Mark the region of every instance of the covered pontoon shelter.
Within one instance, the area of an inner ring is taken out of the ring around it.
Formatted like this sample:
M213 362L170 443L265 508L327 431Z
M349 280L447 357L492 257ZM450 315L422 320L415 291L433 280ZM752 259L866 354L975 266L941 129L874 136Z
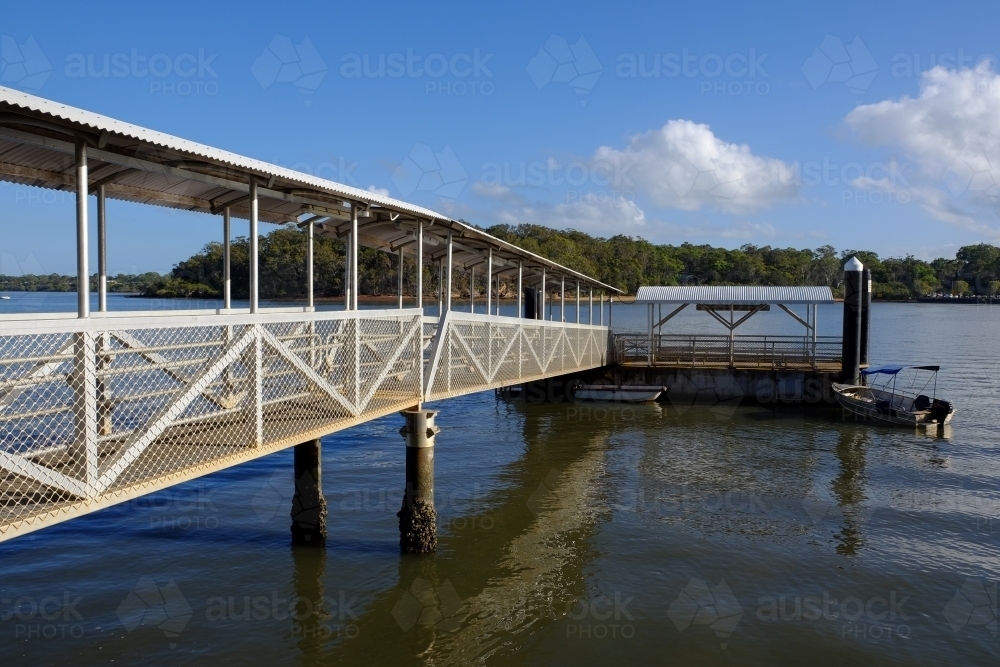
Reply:
M822 366L840 364L840 336L819 336L818 329L818 305L834 303L830 287L820 286L644 286L639 288L635 302L647 305L647 334L623 334L615 336L617 358L628 363L656 366L700 366L742 368L806 368L816 370ZM804 328L803 336L777 335L744 335L737 333L738 329L757 313L770 310L772 306L777 306ZM726 334L689 334L663 333L671 319L691 305L724 327Z

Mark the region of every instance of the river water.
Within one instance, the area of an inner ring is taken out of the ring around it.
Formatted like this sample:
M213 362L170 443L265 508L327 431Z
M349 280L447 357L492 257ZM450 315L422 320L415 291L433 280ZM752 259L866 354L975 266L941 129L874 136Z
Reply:
M3 665L212 664L320 665L528 664L999 665L997 582L1000 577L1000 381L996 337L1000 308L974 305L878 303L873 307L873 362L941 363L937 393L957 405L953 426L941 436L851 422L835 410L774 409L742 403L611 406L504 402L488 392L440 402L435 466L440 548L435 556L399 556L396 513L402 492L404 456L400 417L392 416L324 438L323 485L329 505L329 545L322 551L289 547L292 458L289 450L0 545L0 653ZM72 310L75 295L14 295L0 310ZM646 315L641 307L615 305L614 327L642 330ZM747 323L747 332L799 327L787 316L769 312ZM684 313L671 326L713 332L720 328L701 313ZM188 302L153 302L112 296L112 310L193 305ZM839 333L839 306L820 309L821 333Z

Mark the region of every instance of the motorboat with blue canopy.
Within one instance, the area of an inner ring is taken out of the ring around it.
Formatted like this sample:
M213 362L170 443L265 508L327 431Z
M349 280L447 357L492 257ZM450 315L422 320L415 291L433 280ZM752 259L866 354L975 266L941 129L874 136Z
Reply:
M866 368L861 371L863 385L832 384L840 406L857 415L895 424L911 426L926 426L935 425L942 427L951 422L955 410L951 403L936 397L937 372L941 369L936 365L911 365L890 364ZM930 396L926 393L931 386Z

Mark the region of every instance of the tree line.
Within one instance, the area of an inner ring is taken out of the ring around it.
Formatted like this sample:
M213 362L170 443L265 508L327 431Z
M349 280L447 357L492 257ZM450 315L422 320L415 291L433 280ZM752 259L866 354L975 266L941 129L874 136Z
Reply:
M15 276L0 275L0 291L37 292L60 292L77 291L77 277L57 274L39 275L28 274ZM163 281L164 276L156 272L149 272L141 274L119 274L107 277L107 288L109 292L135 294L144 292ZM90 289L94 291L98 290L98 277L95 273L90 280Z
M828 285L837 293L842 290L843 264L854 254L872 271L874 298L899 301L933 294L1000 295L1000 248L985 243L961 247L953 259L939 258L929 262L911 257L880 258L875 252L851 249L839 251L828 245L813 249L778 248L748 244L734 250L694 244L662 245L624 235L602 238L571 230L557 230L535 225L499 225L484 229L490 234L633 294L640 285ZM139 293L152 297L221 298L223 290L223 244L214 242L175 266L169 274L119 275L109 279L109 291ZM260 237L259 287L261 299L284 300L303 298L306 290L305 234L290 225ZM320 298L342 297L344 281L344 244L340 240L316 237L314 251L314 294ZM396 295L398 257L372 249L359 248L359 292L365 295ZM49 291L75 291L75 276L0 276L0 290ZM249 239L241 236L233 241L231 253L231 283L234 300L249 298ZM415 280L412 258L406 258L404 268L404 294L414 294ZM429 295L437 291L437 268L424 266L424 285ZM468 294L468 274L460 271L452 281L457 294ZM512 296L512 284L502 286L501 296ZM477 294L486 287L479 281ZM96 290L96 276L90 286Z

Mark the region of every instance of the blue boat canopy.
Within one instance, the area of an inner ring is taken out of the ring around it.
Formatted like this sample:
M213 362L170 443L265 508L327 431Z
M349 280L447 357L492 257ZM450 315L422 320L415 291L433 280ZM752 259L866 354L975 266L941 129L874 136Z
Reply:
M882 366L866 368L861 371L862 375L868 375L883 374L894 375L905 369L914 369L938 372L941 367L936 365L930 366L915 366L893 365L884 365Z

